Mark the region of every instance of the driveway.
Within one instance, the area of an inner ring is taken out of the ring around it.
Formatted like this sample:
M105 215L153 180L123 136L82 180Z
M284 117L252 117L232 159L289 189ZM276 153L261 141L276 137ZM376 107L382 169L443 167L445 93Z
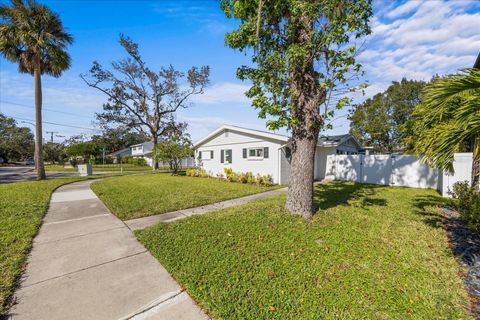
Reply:
M33 166L9 166L7 167L0 167L0 183L7 183L23 181L34 180L36 179L36 174ZM47 178L51 178L71 176L77 175L77 172L46 172Z

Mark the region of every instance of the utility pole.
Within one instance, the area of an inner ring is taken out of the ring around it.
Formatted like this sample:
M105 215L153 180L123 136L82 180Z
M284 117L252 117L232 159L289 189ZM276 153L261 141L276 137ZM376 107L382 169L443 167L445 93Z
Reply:
M51 143L53 143L53 138L55 133L59 133L58 132L48 131L46 131L47 136L49 133L51 136Z

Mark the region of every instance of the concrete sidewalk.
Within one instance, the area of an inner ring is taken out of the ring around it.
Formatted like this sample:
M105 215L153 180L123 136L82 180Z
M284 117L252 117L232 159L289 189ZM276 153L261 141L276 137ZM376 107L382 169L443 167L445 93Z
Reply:
M83 181L63 186L53 193L49 209L39 233L35 240L21 285L15 294L15 304L10 311L12 319L145 319L209 319L186 293L159 263L136 239L124 223L111 214L104 205L89 188L92 181Z
M125 224L132 230L137 230L142 229L160 222L170 222L188 217L194 215L204 214L213 211L236 206L257 200L272 197L286 192L287 188L278 189L269 191L238 198L202 206L198 207L185 209L156 215L133 219L125 221Z

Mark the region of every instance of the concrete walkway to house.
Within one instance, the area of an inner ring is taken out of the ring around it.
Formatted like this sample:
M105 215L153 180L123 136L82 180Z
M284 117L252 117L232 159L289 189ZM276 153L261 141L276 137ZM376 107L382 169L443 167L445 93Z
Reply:
M193 208L184 209L167 213L133 219L125 221L125 224L132 230L137 230L142 229L160 222L170 222L188 217L194 215L204 214L213 211L231 207L247 203L253 201L272 197L286 192L288 188L279 189L268 191L239 198L233 199L211 204Z
M10 311L12 319L63 319L209 319L187 293L180 287L162 266L136 239L129 228L111 213L89 188L92 181L84 181L62 186L53 193L49 209L39 233L35 240L21 284L15 295L15 304Z

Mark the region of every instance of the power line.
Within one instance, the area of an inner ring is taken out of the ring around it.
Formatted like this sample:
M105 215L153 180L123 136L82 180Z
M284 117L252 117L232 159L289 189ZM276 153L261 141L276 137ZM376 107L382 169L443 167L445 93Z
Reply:
M73 116L78 117L88 118L91 119L91 117L83 115L72 113L56 110L42 107L42 110L53 112L61 114L69 115ZM35 109L35 107L23 104L16 103L8 101L2 100L0 100L1 103L9 104L18 106L26 108Z
M72 125L63 124L45 121L42 121L42 123L47 124L53 125L66 127L79 129L95 131L96 131L98 132L102 130L92 128L76 126ZM21 120L26 121L35 122L35 120L17 117L5 115L8 117L13 118L17 120Z

